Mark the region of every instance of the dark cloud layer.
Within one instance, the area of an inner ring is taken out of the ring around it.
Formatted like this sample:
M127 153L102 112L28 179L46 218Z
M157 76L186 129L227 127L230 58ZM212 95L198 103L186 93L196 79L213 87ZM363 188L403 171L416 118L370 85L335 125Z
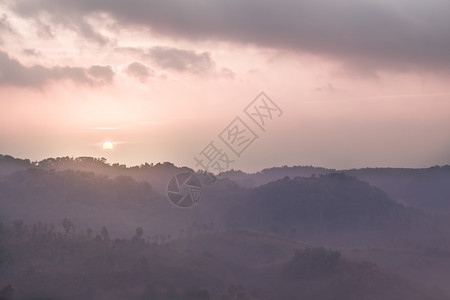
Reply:
M266 47L318 54L336 59L357 69L368 70L388 69L401 70L416 68L433 70L450 69L450 2L439 0L417 1L401 0L397 1L379 0L346 1L326 0L307 1L303 0L282 0L278 1L264 0L230 0L226 1L212 0L205 1L191 0L178 1L172 0L159 1L121 0L20 0L15 2L15 11L25 16L32 16L44 11L53 15L63 15L68 17L67 23L73 23L73 18L80 20L85 16L101 12L107 13L124 25L139 25L149 27L153 32L177 38L194 39L210 39L253 44ZM93 32L81 32L92 36Z
M51 81L66 80L70 80L77 84L96 85L111 83L114 75L113 69L109 66L92 66L88 69L76 67L60 67L58 66L50 68L38 65L34 65L30 67L25 66L18 61L10 57L7 53L0 51L0 85L7 86L15 86L35 88L41 88Z

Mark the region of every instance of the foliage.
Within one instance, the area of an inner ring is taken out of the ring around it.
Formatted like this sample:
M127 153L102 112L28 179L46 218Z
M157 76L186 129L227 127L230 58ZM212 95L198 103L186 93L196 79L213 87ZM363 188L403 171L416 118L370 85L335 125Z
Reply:
M306 248L296 250L294 256L285 267L284 271L287 276L294 279L301 278L308 278L310 279L325 276L337 268L341 255L339 251L332 250L328 250L322 247L316 247L314 248L308 247Z

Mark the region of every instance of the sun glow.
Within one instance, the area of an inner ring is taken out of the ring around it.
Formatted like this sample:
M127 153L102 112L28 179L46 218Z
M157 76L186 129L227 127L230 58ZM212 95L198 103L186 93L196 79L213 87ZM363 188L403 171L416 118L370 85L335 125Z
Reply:
M112 142L104 142L102 147L103 147L104 150L111 150L115 147L114 146Z

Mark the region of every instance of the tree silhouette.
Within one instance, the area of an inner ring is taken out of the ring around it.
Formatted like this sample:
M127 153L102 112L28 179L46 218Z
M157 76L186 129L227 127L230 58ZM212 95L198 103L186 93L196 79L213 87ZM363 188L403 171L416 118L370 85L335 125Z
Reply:
M141 227L137 227L136 230L135 234L132 238L132 241L135 242L144 242L143 235L144 235L144 231Z
M14 290L11 285L9 285L5 287L0 291L0 300L13 300Z
M100 234L103 241L107 241L111 238L109 238L109 233L106 227L104 225L101 230L101 233Z
M73 223L67 218L65 218L62 222L63 227L65 231L65 236L69 236L68 235L70 231L73 227Z
M286 266L285 269L285 273L291 278L316 278L324 275L336 268L341 256L340 251L328 250L322 247L316 247L314 248L309 247L300 250L296 249L294 256Z

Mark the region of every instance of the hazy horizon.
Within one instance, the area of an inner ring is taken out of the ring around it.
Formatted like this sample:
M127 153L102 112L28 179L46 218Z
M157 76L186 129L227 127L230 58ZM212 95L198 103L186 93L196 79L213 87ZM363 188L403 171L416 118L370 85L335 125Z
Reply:
M286 167L290 168L301 167L305 167L320 168L334 170L339 171L352 170L354 169L359 170L368 168L369 169L373 168L380 169L386 168L389 169L426 169L438 166L438 167L442 167L447 166L450 164L434 165L430 165L414 167L406 166L385 166L381 165L344 168L336 168L318 165L298 164L293 164L289 165L280 165L264 166L260 168L256 169L246 169L230 168L222 172L231 171L243 172L245 173L252 174L257 173L265 169L280 168ZM92 156L68 156L46 157L42 159L34 160L27 157L16 157L16 156L4 153L0 153L0 155L10 156L16 159L28 160L32 163L38 163L47 159L51 159L62 158L68 157L72 159L87 157L90 158L101 159L105 158L106 159L105 163L111 166L114 164L124 165L128 168L138 167L146 164L153 165L168 163L172 163L175 167L180 168L186 167L191 169L195 171L201 171L205 169L192 167L185 165L179 165L170 161L145 161L134 164L127 164L123 162L119 161L111 161L106 158L107 157L101 156L96 157ZM207 171L214 174L219 174L213 170Z

